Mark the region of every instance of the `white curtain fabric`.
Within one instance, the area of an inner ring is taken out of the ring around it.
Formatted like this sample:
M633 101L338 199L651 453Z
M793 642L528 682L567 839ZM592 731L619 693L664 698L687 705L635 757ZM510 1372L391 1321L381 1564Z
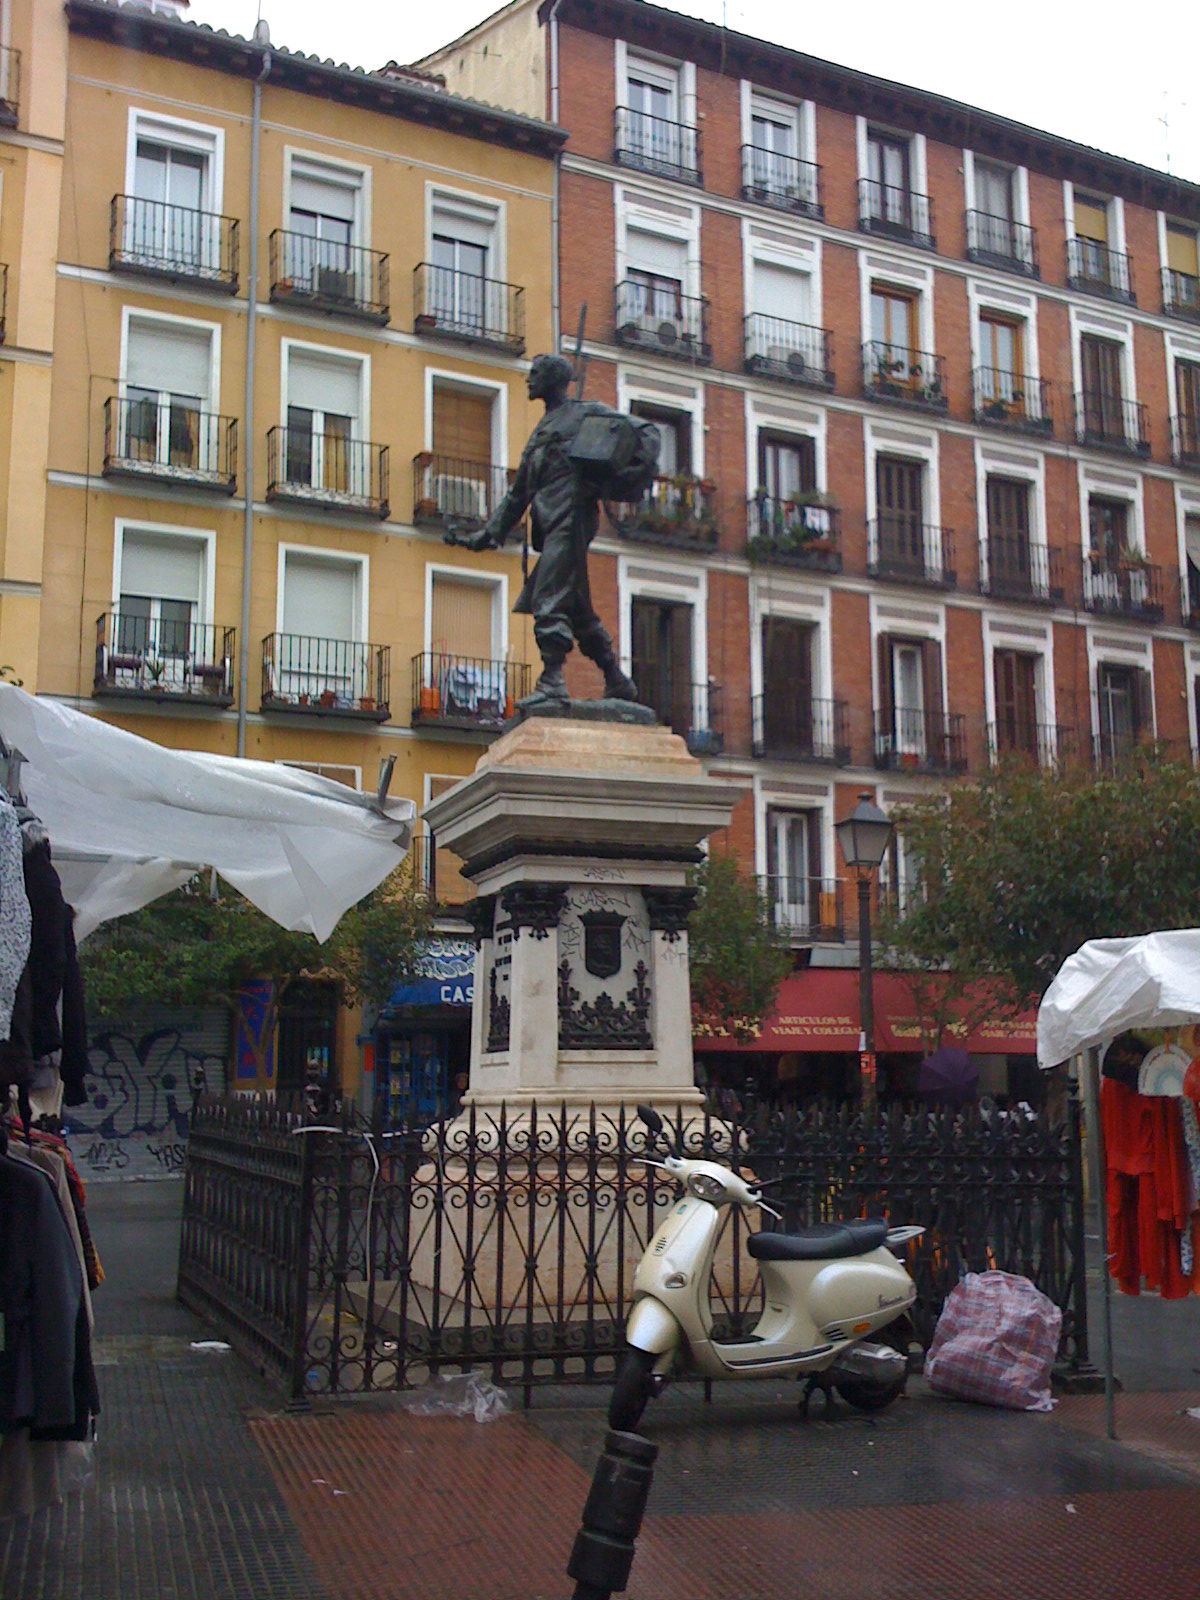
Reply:
M76 934L80 939L108 918L128 913L182 883L198 869L210 866L281 926L327 939L344 913L402 863L410 843L415 807L408 799L389 799L379 808L374 798L312 773L258 761L168 749L51 700L33 697L13 685L0 684L0 735L27 758L21 776L27 800L47 828L67 899L77 908Z
M1200 928L1159 932L1135 938L1088 941L1063 964L1042 1000L1038 1016L1038 1062L1043 1069L1051 1067L1130 1028L1182 1026L1200 1020Z

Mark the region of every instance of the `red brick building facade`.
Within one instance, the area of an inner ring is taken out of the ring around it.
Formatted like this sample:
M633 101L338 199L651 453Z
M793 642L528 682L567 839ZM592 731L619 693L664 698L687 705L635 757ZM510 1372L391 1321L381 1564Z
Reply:
M718 773L745 781L733 844L770 883L779 915L799 943L832 944L846 921L833 826L866 787L887 807L1013 749L1045 763L1072 754L1102 766L1134 741L1153 736L1196 753L1200 619L1200 187L922 91L904 88L633 0L519 0L428 61L453 89L547 116L569 129L559 183L558 327L567 351L586 303L587 394L655 417L667 441L661 482L646 505L621 509L593 549L594 588L644 694Z

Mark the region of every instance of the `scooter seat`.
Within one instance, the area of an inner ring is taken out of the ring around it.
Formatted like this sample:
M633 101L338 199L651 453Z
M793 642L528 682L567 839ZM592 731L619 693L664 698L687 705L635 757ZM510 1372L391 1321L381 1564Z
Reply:
M752 1258L765 1261L820 1260L850 1257L869 1253L885 1243L889 1224L883 1219L851 1219L842 1222L816 1224L792 1233L758 1232L749 1237L747 1247Z

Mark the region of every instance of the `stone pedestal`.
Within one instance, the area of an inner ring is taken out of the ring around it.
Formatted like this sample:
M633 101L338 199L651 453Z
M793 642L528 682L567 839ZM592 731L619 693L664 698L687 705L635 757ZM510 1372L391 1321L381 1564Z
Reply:
M529 717L507 732L481 758L474 773L430 804L424 814L439 843L459 855L479 897L469 908L478 941L468 1103L489 1114L503 1101L510 1124L523 1105L631 1107L640 1101L671 1108L702 1104L694 1085L686 920L695 894L685 881L707 835L728 824L739 791L708 779L680 737L658 724L627 720L643 708L623 708L621 721L608 720L591 704L548 716Z

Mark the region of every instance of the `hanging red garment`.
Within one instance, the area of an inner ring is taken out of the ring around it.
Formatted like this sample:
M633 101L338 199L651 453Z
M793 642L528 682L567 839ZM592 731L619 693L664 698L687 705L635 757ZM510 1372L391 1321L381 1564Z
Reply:
M1192 1280L1183 1274L1180 1257L1181 1233L1191 1225L1188 1201L1186 1156L1178 1105L1167 1097L1144 1097L1113 1078L1101 1081L1101 1116L1106 1148L1106 1198L1109 1226L1109 1269L1121 1292L1138 1295L1143 1284L1166 1298L1180 1298L1192 1292Z

